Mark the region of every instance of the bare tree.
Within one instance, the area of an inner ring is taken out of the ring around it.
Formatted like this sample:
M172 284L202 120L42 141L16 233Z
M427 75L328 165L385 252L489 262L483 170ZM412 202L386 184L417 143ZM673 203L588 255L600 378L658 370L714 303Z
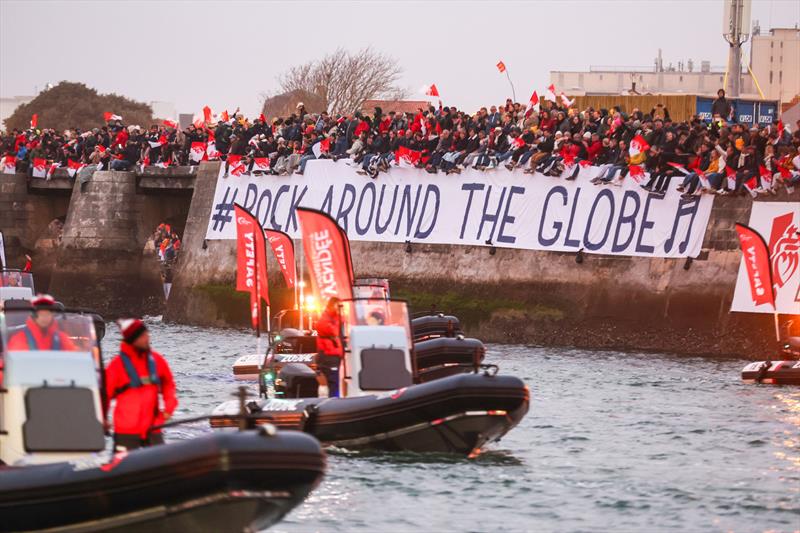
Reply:
M283 91L288 92L299 90L310 92L323 98L330 113L350 113L360 108L361 104L368 99L404 96L406 92L395 85L403 72L395 59L368 47L353 53L340 48L319 60L309 62L292 68L279 77L279 82Z

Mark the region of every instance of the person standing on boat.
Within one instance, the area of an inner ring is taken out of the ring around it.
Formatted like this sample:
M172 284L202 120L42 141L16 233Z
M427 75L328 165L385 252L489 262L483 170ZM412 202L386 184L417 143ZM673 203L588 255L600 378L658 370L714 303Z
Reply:
M328 301L326 306L319 319L315 324L317 333L317 353L315 360L318 374L326 381L330 397L339 397L339 370L343 353L341 338L341 320L339 307L340 299L332 296Z
M77 348L67 334L60 330L53 312L59 310L58 304L52 296L44 294L39 294L31 302L33 309L33 313L26 321L22 329L11 336L8 342L8 351L35 351L40 350L75 351Z
M176 389L172 373L164 357L151 349L149 333L144 323L138 319L119 320L122 337L119 354L111 360L106 369L106 388L108 401L116 400L113 418L114 426L114 448L116 452L154 445L163 444L163 436L160 430L151 431L151 427L165 423L172 415L177 406ZM159 395L163 401L163 410L159 404Z

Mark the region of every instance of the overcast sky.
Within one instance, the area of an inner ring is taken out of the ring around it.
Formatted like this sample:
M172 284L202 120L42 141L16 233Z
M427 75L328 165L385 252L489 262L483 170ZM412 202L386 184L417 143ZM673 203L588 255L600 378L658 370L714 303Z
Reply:
M0 1L0 96L33 95L48 82L80 81L103 92L115 92L142 101L173 101L179 112L198 112L206 103L215 110L240 108L250 116L259 113L260 93L277 91L276 76L290 66L322 56L340 46L355 50L369 45L396 58L404 70L402 84L416 92L422 85L436 83L444 102L469 110L499 102L511 94L507 81L494 66L501 58L507 66L520 101L548 85L550 70L585 70L591 65L651 66L659 48L663 49L665 65L690 58L725 65L728 48L722 37L722 0L580 0L505 2L476 1L406 2L353 2L121 1ZM800 21L800 0L753 0L752 19L759 20L764 33L770 28L793 26Z

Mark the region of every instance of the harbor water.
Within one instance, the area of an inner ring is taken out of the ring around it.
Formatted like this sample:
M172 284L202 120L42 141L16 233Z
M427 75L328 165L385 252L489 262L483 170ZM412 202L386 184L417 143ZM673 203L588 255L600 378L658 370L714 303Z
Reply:
M744 385L738 375L746 360L690 358L670 354L602 352L507 345L489 345L486 361L500 365L500 372L520 376L532 390L529 415L499 443L492 444L476 459L439 455L367 453L330 449L328 473L320 488L272 530L281 532L340 531L600 531L800 531L800 392L799 388ZM255 351L255 337L244 331L172 325L151 319L152 347L166 356L175 374L180 402L175 418L198 416L231 397L240 383L233 379L231 365L238 355ZM203 422L168 430L167 440L185 439L210 430ZM113 324L103 344L107 360L116 351L119 336Z

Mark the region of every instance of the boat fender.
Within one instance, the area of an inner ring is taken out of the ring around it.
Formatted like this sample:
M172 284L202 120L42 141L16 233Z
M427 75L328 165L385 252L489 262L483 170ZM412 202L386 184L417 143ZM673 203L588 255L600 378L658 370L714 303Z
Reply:
M313 433L315 423L318 415L319 409L317 404L311 404L305 407L300 424L300 431L308 433Z
M266 423L258 425L257 430L258 434L265 437L274 437L277 433L277 428L273 424Z

